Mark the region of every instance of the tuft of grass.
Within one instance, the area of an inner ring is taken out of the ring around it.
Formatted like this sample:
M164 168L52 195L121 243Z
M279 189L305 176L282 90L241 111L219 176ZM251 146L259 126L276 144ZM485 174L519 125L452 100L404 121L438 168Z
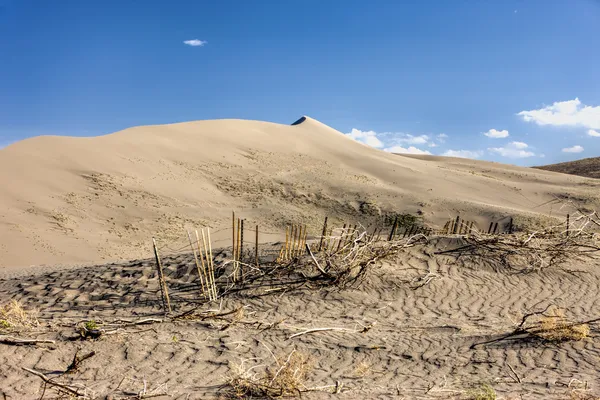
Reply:
M467 392L466 395L466 400L497 400L497 395L495 391L489 384L485 383L478 387Z
M536 324L528 329L529 333L544 340L553 342L572 341L579 341L589 336L590 328L588 324L581 324L571 323L565 316L565 311L557 307L551 307L547 313L542 314Z
M307 355L294 350L285 358L281 358L277 359L275 364L265 368L261 371L257 371L261 366L257 366L246 368L244 361L239 365L233 365L233 374L228 377L227 383L229 390L229 398L275 398L287 396L300 396L302 392L307 390L305 384L308 374L312 369L312 364Z
M34 310L26 310L18 300L11 300L10 302L0 307L0 329L5 330L15 330L39 326L39 323L37 319L37 312Z
M86 321L84 324L85 329L89 331L98 329L98 325L95 320L89 320L91 321Z
M372 364L366 361L361 361L356 367L354 371L354 375L358 377L365 377L368 375L372 374L373 370L373 368Z

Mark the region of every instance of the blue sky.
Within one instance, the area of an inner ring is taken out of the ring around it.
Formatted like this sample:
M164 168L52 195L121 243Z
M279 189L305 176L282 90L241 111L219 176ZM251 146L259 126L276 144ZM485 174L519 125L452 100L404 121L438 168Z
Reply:
M376 1L330 0L184 1L0 0L0 146L31 136L52 134L84 136L106 134L132 126L203 119L238 118L288 123L306 114L362 141L389 150L458 155L522 165L537 165L600 155L600 0L408 1Z

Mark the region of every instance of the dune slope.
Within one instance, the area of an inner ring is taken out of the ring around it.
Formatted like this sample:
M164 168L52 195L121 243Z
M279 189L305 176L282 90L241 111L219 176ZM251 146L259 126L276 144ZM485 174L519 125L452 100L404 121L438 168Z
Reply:
M458 213L473 218L483 226L491 219L510 215L531 217L564 214L552 200L574 198L590 209L596 205L598 183L594 180L487 162L435 157L404 157L370 148L313 119L305 117L293 125L241 120L213 120L131 128L112 134L93 138L37 137L19 142L0 150L0 267L15 267L40 264L94 262L145 257L151 254L151 237L155 236L160 243L174 243L185 239L185 228L209 226L214 229L230 227L232 209L248 220L248 224L258 223L267 230L280 233L287 222L303 222L316 234L325 214L335 221L367 224L378 223L386 212L419 212L429 224L441 224ZM224 230L213 239L225 241L231 234Z

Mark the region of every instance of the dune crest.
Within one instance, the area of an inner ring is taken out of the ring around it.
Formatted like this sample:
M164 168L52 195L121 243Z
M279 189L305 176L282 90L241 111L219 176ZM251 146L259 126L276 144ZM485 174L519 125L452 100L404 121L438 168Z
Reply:
M90 262L144 257L150 254L149 242L152 236L166 243L184 238L186 228L208 226L216 229L229 226L232 211L275 232L282 232L286 223L303 222L316 233L324 217L355 223L376 224L386 212L420 213L429 224L441 224L458 213L469 216L485 225L489 219L515 215L537 216L563 212L550 202L556 197L575 197L591 207L597 203L597 184L587 179L481 161L435 157L405 157L370 148L305 115L291 125L233 119L198 121L152 126L139 126L103 136L79 138L52 136L37 137L18 142L0 150L0 201L2 224L0 228L0 267L40 264Z

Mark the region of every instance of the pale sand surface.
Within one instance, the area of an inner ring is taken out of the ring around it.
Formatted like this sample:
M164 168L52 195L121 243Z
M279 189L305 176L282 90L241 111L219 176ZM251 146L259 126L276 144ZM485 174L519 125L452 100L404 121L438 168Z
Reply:
M375 223L381 212L420 212L429 224L441 224L459 214L476 221L486 230L490 220L510 216L563 216L569 211L550 201L556 198L576 198L581 206L596 209L600 184L595 180L488 162L438 157L406 157L379 151L358 143L320 122L308 118L294 126L255 121L233 120L200 121L167 125L138 127L95 138L39 137L19 142L0 150L0 268L120 260L146 257L151 254L150 239L154 235L159 242L169 244L185 238L185 229L208 226L216 230L229 227L232 210L247 219L249 224L259 223L265 231L283 232L286 223L307 223L316 234L325 215L344 223ZM225 231L214 240L226 240L229 234ZM360 207L366 202L373 207Z
M573 267L577 271L552 270L531 274L517 274L465 265L448 256L433 256L432 252L460 245L460 239L432 239L430 243L413 247L373 269L361 285L347 289L305 287L295 290L269 292L269 286L225 296L220 304L200 305L200 309L218 308L227 312L245 306L244 318L232 326L222 320L184 321L125 328L121 333L87 341L73 340L76 322L91 319L108 322L124 319L162 318L154 260L45 272L41 274L0 280L0 294L22 301L28 309L39 308L41 325L30 337L54 339L57 344L23 347L0 345L0 392L8 399L36 399L43 391L40 379L21 370L22 365L55 377L69 365L77 349L83 354L95 350L97 355L83 363L78 372L57 378L59 382L83 384L100 399L111 393L116 397L140 392L146 383L148 390L165 389L175 399L216 398L224 393L227 378L244 359L247 366L274 364L273 355L286 357L293 349L311 357L314 368L308 373L307 387L318 387L343 383L342 393L312 392L303 394L303 398L384 399L390 398L423 399L461 399L472 388L487 382L497 391L499 398L526 399L569 399L574 389L588 388L584 393L600 395L599 366L600 346L595 327L590 337L581 341L554 344L533 340L512 340L471 348L473 344L483 342L512 331L525 313L542 310L551 303L566 309L573 320L584 320L599 316L600 265L596 262ZM192 308L197 295L193 258L189 254L165 259L175 314ZM348 331L326 331L289 338L293 334L315 327L344 328ZM418 289L416 283L429 272L437 277ZM217 267L231 255L218 252ZM519 383L509 368L518 374ZM372 328L361 334L364 326Z
M283 291L267 287L226 295L220 303L200 304L193 255L176 251L186 245L185 229L212 227L217 267L225 267L231 258L231 211L245 218L250 229L259 223L261 246L275 249L288 223L307 223L310 235L317 236L326 214L335 227L347 222L380 227L389 212L422 213L426 224L437 227L459 214L486 229L490 220L513 216L518 228L539 219L563 218L573 207L562 207L569 198L585 209L597 209L599 181L482 161L425 156L401 156L378 151L355 142L310 117L294 127L255 121L219 120L133 128L107 136L92 138L40 137L17 143L0 151L0 306L13 299L39 311L40 327L13 335L56 340L54 345L24 346L0 345L0 399L38 399L43 391L40 379L20 369L25 366L57 378L71 362L76 350L97 352L74 373L56 379L84 385L100 399L112 393L117 398L143 390L166 389L173 399L215 398L222 395L227 377L243 359L246 365L267 365L296 349L315 361L306 385L314 387L343 383L342 393L308 392L303 398L440 398L463 398L469 388L489 382L503 399L570 399L574 389L600 396L600 349L595 325L589 339L555 344L529 340L513 340L471 349L472 345L512 331L525 313L542 310L551 303L563 307L574 321L600 317L600 270L597 260L529 274L516 274L463 264L448 256L433 256L434 251L460 245L460 239L442 239L411 248L375 267L361 285L346 289L308 287ZM92 319L103 322L161 317L159 290L151 244L154 235L162 250L176 314L192 307L229 311L244 306L244 318L231 326L222 320L182 321L131 327L96 340L72 340L78 322ZM313 326L348 329L289 337ZM418 289L414 284L429 273L436 278ZM47 388L46 399L56 394Z

